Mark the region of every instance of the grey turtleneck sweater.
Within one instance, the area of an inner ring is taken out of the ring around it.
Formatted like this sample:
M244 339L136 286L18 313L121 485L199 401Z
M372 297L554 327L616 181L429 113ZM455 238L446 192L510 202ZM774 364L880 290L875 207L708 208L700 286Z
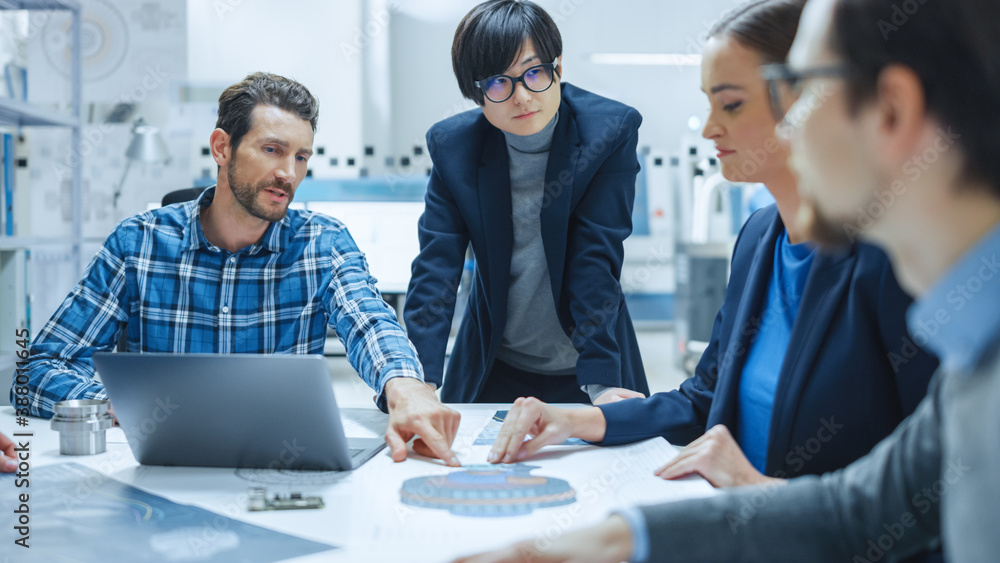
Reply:
M575 373L579 354L562 328L557 316L541 232L541 215L546 169L554 131L559 118L558 112L540 132L522 137L504 131L508 152L512 209L513 245L508 289L507 322L497 357L506 363L521 370L548 375L566 375ZM593 398L608 387L596 385L588 385L583 388Z

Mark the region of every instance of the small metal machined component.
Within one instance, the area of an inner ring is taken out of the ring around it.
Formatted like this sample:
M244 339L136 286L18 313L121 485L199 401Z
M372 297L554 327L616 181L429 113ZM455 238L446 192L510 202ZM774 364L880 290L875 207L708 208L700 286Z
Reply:
M253 511L282 510L307 509L317 509L325 507L322 497L316 496L303 497L302 493L296 492L292 492L286 498L276 494L271 499L267 498L267 490L263 487L254 487L249 489L248 510Z
M60 455L88 455L106 452L106 430L113 426L113 418L108 412L111 404L106 400L85 399L60 401L54 405L54 416L51 422L51 428L60 433Z

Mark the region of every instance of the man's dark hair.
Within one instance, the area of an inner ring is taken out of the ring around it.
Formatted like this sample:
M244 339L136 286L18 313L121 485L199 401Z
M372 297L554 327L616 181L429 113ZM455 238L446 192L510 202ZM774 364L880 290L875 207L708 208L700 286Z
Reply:
M806 0L757 0L743 5L727 13L714 24L709 33L709 37L731 36L744 46L759 53L764 64L784 62L794 40L801 14L804 8Z
M252 128L252 110L259 105L273 106L292 113L309 122L315 133L318 120L318 102L303 85L293 80L273 74L258 72L249 75L241 81L226 88L220 96L216 127L228 133L233 153L237 149L242 139Z
M474 101L481 106L484 102L484 94L474 85L476 81L505 72L516 60L525 41L531 38L541 63L551 63L562 54L562 41L560 33L554 21L541 7L527 0L490 0L475 7L463 18L456 31L452 48L453 69L463 96Z
M1000 3L995 0L840 0L835 7L829 45L855 73L847 82L849 110L855 112L875 95L880 71L891 65L902 65L912 70L922 83L927 111L960 137L956 140L965 157L964 181L987 184L994 195L1000 197L1000 160L995 153L1000 143L1000 32Z

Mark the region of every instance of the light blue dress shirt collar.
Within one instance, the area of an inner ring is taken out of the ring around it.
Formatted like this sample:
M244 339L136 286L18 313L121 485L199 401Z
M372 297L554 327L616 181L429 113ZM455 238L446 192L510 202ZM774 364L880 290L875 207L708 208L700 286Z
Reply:
M968 373L985 360L992 346L1000 337L1000 225L998 225L959 260L908 312L908 324L916 344L926 348L937 355L945 369ZM617 512L627 522L633 537L633 552L630 560L634 563L648 563L650 556L650 541L644 516L638 508L631 507Z
M907 319L910 331L917 345L926 347L938 356L944 369L966 373L970 372L986 359L987 353L1000 336L1000 224L955 263L909 311Z

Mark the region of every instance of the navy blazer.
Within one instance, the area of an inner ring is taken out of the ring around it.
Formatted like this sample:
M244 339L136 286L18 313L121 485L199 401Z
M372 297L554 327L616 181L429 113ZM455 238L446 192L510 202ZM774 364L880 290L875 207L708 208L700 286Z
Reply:
M765 475L784 477L821 473L844 467L867 453L913 411L924 395L938 360L917 348L906 332L905 312L912 299L899 288L886 254L871 245L860 244L832 253L817 253L809 273L779 378L773 407ZM729 282L722 307L715 320L711 341L692 376L678 390L601 406L608 424L604 445L625 443L659 435L676 445L687 444L718 423L737 435L740 374L752 343L760 331L760 314L772 275L775 244L785 230L774 204L751 215L736 243Z
M420 252L414 263L403 314L409 337L417 349L427 381L442 385L443 402L473 402L478 397L490 372L505 329L513 239L512 210L507 149L503 132L489 123L478 108L436 123L427 134L427 145L434 164L426 195L426 208L418 224ZM641 116L635 109L563 83L559 116L548 159L541 213L542 237L559 322L580 354L576 372L578 385L597 384L634 389L649 394L634 330L619 282L623 259L623 240L631 233L636 174L639 170L636 148ZM477 261L468 303L444 377L445 352L466 250L470 241Z

